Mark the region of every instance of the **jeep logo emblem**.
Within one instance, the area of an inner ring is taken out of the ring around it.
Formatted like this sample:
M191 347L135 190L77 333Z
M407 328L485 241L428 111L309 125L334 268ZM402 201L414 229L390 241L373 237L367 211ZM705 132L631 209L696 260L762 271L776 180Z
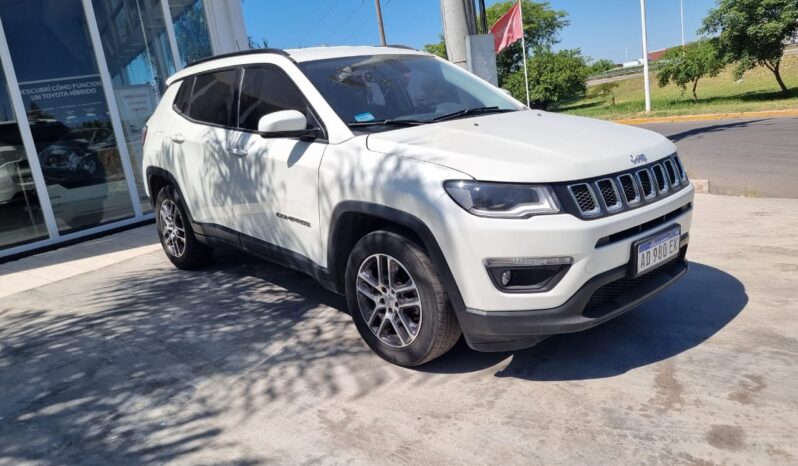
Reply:
M643 154L640 154L636 155L630 155L630 160L633 165L639 165L639 164L648 162L648 161L647 157Z

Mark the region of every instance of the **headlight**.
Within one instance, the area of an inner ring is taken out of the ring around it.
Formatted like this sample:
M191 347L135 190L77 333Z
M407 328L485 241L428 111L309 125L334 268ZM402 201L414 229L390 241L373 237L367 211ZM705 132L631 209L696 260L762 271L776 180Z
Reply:
M467 181L448 181L444 183L444 188L456 203L469 212L477 216L497 218L526 218L537 215L560 213L560 205L552 188L548 186Z

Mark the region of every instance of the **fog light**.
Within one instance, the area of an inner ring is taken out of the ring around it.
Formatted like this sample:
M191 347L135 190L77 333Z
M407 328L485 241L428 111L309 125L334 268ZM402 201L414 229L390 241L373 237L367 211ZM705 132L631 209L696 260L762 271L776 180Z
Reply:
M485 260L485 265L489 275L495 286L501 291L507 293L527 293L544 292L553 288L567 272L573 262L572 257L552 257L548 258L493 258Z
M501 275L501 283L504 287L508 286L512 278L512 271L508 270L505 270Z

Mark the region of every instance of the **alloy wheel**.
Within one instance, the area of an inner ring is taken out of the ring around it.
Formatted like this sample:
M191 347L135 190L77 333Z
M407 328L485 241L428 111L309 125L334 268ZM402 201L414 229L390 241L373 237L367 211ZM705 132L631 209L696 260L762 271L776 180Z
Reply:
M419 291L414 280L404 265L394 258L385 254L375 254L366 258L362 263L357 273L356 286L359 309L369 329L384 343L392 347L399 348L407 347L418 337L422 322L422 308Z
M173 200L167 199L162 203L160 211L160 228L164 243L169 253L175 257L182 257L185 252L186 244L186 237L185 226L181 214Z

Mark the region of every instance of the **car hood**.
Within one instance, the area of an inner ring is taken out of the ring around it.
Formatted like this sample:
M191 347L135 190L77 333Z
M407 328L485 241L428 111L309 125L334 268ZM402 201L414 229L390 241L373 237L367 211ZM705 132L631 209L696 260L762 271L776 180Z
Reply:
M646 160L636 156L642 154L651 162L675 153L675 146L663 136L647 130L594 119L530 110L468 118L377 133L368 136L367 146L372 151L434 163L460 171L478 180L514 182L556 182L584 179L630 169Z

